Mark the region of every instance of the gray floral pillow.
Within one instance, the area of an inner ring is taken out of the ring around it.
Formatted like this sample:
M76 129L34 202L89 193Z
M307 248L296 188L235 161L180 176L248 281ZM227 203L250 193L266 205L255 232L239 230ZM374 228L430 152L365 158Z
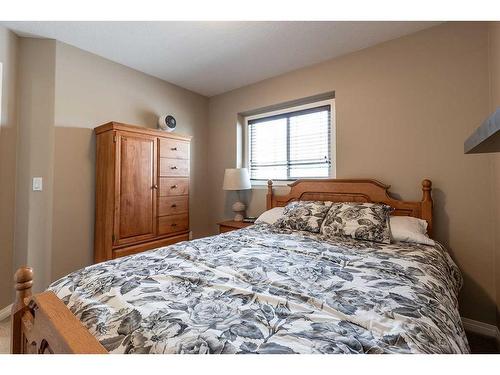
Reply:
M319 233L320 231L321 225L333 202L327 201L295 201L288 204L285 208L282 216L274 225L279 228L285 228L295 230L310 231L308 232Z
M371 241L389 244L391 243L390 220L390 214L393 208L384 204L368 203L344 202L346 203L337 203L333 204L324 221L321 227L321 233L327 237L344 236L348 236L355 239Z

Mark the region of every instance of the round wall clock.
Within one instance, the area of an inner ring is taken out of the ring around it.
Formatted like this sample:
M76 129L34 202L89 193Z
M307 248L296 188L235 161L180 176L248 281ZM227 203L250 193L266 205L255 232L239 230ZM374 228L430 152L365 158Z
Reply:
M158 122L158 128L165 131L171 132L171 131L175 130L176 126L176 122L175 118L171 115L163 115L159 117Z

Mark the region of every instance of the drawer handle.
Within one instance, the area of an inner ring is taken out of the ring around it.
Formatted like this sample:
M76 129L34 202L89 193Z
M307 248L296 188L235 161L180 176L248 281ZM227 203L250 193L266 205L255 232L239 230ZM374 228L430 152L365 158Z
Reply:
M170 169L175 170L178 168L175 166L171 166Z
M176 204L172 204L171 207L171 208L175 208L178 206Z
M177 151L177 147L173 147L172 146L171 151Z
M176 185L173 185L172 184L171 189L175 189L179 186Z
M176 223L172 223L171 225L172 227L176 227L178 225Z

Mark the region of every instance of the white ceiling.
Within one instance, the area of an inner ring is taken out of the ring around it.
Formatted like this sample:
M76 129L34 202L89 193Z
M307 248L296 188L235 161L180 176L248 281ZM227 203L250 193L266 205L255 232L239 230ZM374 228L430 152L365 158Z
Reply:
M207 96L216 95L284 73L336 57L433 26L439 22L342 22L338 21L324 22L207 22L202 21L184 22L33 22L0 22L20 35L50 38L58 40Z

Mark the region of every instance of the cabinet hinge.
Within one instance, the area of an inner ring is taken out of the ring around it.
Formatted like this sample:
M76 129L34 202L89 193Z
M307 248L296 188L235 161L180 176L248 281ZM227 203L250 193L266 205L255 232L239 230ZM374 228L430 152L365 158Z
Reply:
M115 240L115 236L113 233L112 237L112 241L114 244Z
M115 135L117 134L113 135L113 142L116 143L117 141L117 135Z

